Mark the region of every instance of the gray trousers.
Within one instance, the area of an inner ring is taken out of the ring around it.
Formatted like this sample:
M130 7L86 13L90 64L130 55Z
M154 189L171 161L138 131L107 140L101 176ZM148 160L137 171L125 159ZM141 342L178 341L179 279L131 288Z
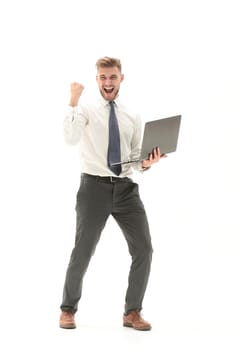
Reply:
M138 189L138 185L128 178L124 178L122 182L110 182L108 178L97 177L82 173L81 178L80 186L77 196L76 209L77 219L75 245L72 251L69 264L67 269L61 307L62 311L71 311L76 312L78 307L78 303L81 297L83 278L100 237L102 231L109 216L112 215L121 229L127 242L129 252L132 258L128 281L128 286L125 299L125 313L137 309L142 310L142 304L148 281L153 251L151 241L148 223L144 207L139 195Z

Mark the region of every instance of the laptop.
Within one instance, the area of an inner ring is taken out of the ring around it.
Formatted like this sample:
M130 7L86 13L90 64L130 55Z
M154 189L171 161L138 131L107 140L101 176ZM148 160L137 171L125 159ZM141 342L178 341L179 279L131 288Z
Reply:
M111 164L113 165L122 164L126 164L141 161L145 159L148 159L148 155L152 152L154 148L159 147L161 154L165 154L175 152L177 148L181 119L181 115L178 115L170 117L146 122L144 127L144 131L143 135L141 153L139 159L131 159L117 163Z

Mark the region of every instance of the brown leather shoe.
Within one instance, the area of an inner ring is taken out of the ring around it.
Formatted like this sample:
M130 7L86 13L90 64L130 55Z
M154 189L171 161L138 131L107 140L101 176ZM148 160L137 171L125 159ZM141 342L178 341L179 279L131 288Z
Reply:
M135 330L146 331L151 330L151 325L141 317L140 312L141 311L136 310L132 310L134 311L131 311L126 315L123 316L123 326L128 327L134 328Z
M73 312L69 311L62 311L60 318L59 326L62 328L68 329L72 329L76 328L75 319L74 321L74 316Z

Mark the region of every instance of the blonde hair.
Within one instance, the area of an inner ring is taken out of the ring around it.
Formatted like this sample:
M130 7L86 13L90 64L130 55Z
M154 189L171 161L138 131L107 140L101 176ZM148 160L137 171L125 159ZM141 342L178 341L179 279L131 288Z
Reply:
M96 65L97 71L100 68L113 67L117 67L121 73L121 61L119 59L105 56L97 60Z

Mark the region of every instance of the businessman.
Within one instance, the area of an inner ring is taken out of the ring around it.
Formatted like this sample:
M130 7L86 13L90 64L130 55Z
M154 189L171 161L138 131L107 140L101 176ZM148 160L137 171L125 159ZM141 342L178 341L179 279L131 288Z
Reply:
M140 153L141 141L141 123L139 115L121 103L119 96L120 86L124 79L120 60L112 57L99 58L96 64L97 73L96 78L100 94L97 102L83 105L79 100L84 88L82 84L75 82L71 84L71 95L68 114L64 122L64 132L66 142L73 145L78 144L80 154L81 168L80 186L77 194L76 207L76 230L75 243L70 258L65 279L59 324L61 328L69 329L76 328L75 318L82 292L83 278L107 220L111 214L122 231L127 243L131 261L123 314L123 326L142 331L151 329L151 324L143 319L141 313L143 301L148 282L153 252L148 222L144 206L139 195L138 184L133 181L132 177L134 169L142 173L167 155L161 155L158 148L153 150L147 159L133 163L121 164L126 159L137 159Z

